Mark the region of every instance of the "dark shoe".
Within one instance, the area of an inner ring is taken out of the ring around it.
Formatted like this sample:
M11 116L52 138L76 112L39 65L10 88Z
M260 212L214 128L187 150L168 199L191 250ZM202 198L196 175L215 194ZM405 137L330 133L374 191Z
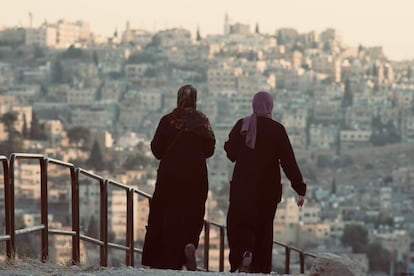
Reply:
M195 246L191 243L190 243L186 245L184 251L186 259L186 266L187 270L191 271L195 271L197 267L195 252Z
M245 251L243 255L243 257L239 268L239 272L250 272L250 267L252 260L252 253L249 251Z

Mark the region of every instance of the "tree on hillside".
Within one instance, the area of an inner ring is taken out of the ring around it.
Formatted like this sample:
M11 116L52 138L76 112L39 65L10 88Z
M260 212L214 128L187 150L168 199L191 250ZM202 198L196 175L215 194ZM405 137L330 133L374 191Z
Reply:
M90 130L84 127L76 126L67 131L67 135L69 139L69 143L73 144L77 147L85 145L89 142L90 136Z
M89 220L88 229L87 227L86 234L90 237L98 238L97 237L99 232L98 223L94 215L92 215Z
M29 133L28 132L27 119L25 114L23 114L23 122L22 135L24 138L28 138Z
M75 59L82 58L84 55L83 49L77 48L73 45L71 45L68 49L61 54L61 57L67 59Z
M90 155L88 161L87 159L87 164L88 166L93 168L96 170L100 171L105 169L105 163L101 149L99 144L97 140L95 140L91 149Z
M35 140L45 140L47 139L47 135L45 134L44 130L40 124L38 119L34 110L32 110L32 118L29 135L30 139Z
M379 242L373 242L375 243L370 243L367 248L367 252L366 253L369 260L369 265L370 271L374 271L389 272L390 268L390 264L391 256L390 252L384 248L382 246Z
M17 152L22 152L23 150L23 141L21 135L15 128L15 124L18 118L18 113L13 111L12 112L8 112L3 114L0 118L0 120L4 125L8 136L7 140L0 143L0 152L4 155L9 155L10 153Z
M199 28L197 27L196 35L196 39L197 41L201 41L201 36Z
M343 94L342 103L342 107L347 107L352 105L353 101L353 97L351 89L351 82L349 78L348 77L345 81L344 96Z
M53 83L64 83L65 79L64 78L64 69L60 59L57 59L53 64L51 74L51 79Z
M355 253L364 253L366 250L368 243L368 232L366 228L360 224L350 224L346 225L342 236L341 241L344 246L349 246L352 248L352 252Z

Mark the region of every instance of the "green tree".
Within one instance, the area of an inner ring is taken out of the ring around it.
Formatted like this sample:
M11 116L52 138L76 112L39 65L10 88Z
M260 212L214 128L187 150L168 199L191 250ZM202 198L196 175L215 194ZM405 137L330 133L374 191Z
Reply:
M98 55L95 49L93 52L93 59L95 66L98 66L99 64L99 60Z
M33 54L35 58L41 58L45 57L45 54L42 48L38 46L36 46L33 51Z
M99 171L105 169L105 164L100 146L97 140L95 140L91 149L90 155L88 160L87 161L87 165Z
M88 144L90 137L90 132L88 128L82 127L77 126L72 128L67 131L67 135L69 139L69 143L74 144L75 144L76 147L82 146Z
M390 252L384 248L382 246L379 242L375 242L368 245L366 253L369 260L369 265L370 271L385 272L389 272L390 268L390 264L391 256Z
M259 25L260 24L256 23L255 28L255 32L256 34L260 34Z
M23 235L18 238L16 238L16 249L18 256L22 257L31 258L36 258L37 255L34 249L37 247L32 246L31 241L31 239L29 235ZM26 228L23 217L22 215L19 215L15 217L15 228L18 229L22 229Z
M99 231L98 227L98 223L94 215L92 215L89 220L89 222L86 233L89 237L93 237L97 238L98 236Z
M14 125L18 118L18 113L13 111L5 113L1 118L0 118L4 125L5 125L6 131L8 134L8 139L0 144L0 152L5 155L8 155L14 152L19 152L23 151L23 140L20 133L15 129Z
M352 105L353 101L353 97L351 89L351 82L349 78L348 77L345 81L344 96L343 94L342 103L342 107L347 107Z
M379 212L376 222L376 226L383 225L393 226L394 224L394 214L389 210L384 209Z
M196 39L197 41L201 41L201 37L199 28L197 27L196 35Z
M38 119L34 110L32 110L32 119L30 129L30 134L29 132L30 139L37 140L45 140L47 139L47 135L45 134L44 130L40 124Z
M60 59L57 59L54 63L52 67L51 78L53 83L64 83L64 69Z
M336 179L334 178L332 179L331 188L331 194L336 194L337 190Z
M345 246L349 246L352 248L352 252L355 253L364 253L366 250L368 243L368 232L366 228L360 224L347 224L345 227L343 235L341 239L342 244Z
M15 131L14 125L15 123L18 119L18 113L14 111L10 111L12 112L7 112L2 115L1 120L4 124L6 128L6 130L9 134L9 135Z
M29 133L28 130L26 115L24 113L23 116L23 125L22 134L24 138L28 138Z
M84 57L84 53L82 49L78 48L77 48L73 45L71 45L68 49L61 54L61 57L65 59L78 59Z

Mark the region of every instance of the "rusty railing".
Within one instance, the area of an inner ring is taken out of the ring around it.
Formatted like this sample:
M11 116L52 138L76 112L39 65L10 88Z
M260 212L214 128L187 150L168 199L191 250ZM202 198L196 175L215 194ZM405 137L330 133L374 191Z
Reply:
M147 199L149 204L151 195L113 180L107 179L92 172L76 167L70 163L36 154L14 153L8 157L0 155L3 170L5 234L0 236L0 242L6 242L6 253L8 259L16 259L16 236L40 232L41 254L41 261L46 262L49 257L48 244L49 234L72 236L72 265L80 264L80 241L84 240L99 246L100 250L99 257L100 266L108 267L108 248L114 248L125 252L125 266L135 266L134 259L135 254L142 254L142 248L135 247L134 234L134 214L135 210L134 201L134 196L141 196ZM15 229L15 210L16 206L15 197L15 170L17 160L38 160L40 168L40 224L22 229ZM71 230L51 229L48 224L48 167L50 163L68 169L70 178L71 194ZM99 238L88 236L80 231L80 209L79 180L81 176L99 182L100 198L100 206ZM113 187L125 191L126 207L126 232L124 244L108 242L108 187ZM212 227L219 232L219 258L218 271L224 271L226 227L222 225L206 220L204 226L203 263L197 270L209 271L210 237L210 231ZM280 246L285 249L285 273L290 273L290 260L291 250L299 253L300 273L305 273L305 256L314 258L314 255L280 242L274 241L274 245Z

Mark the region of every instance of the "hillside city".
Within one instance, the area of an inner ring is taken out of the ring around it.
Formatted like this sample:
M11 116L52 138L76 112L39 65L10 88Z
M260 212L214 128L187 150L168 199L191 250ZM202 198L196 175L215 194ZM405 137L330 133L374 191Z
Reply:
M52 23L46 21L39 26L0 27L0 154L8 156L12 153L36 153L67 162L151 194L154 188L158 162L151 153L150 143L160 118L175 108L177 88L189 82L199 90L197 108L208 116L217 139L215 153L208 161L210 189L206 219L224 225L227 211L229 188L233 165L226 157L223 146L231 129L237 120L251 114L251 100L254 93L261 90L269 91L274 97L273 118L285 125L308 188L305 205L299 209L288 179L283 178L284 196L278 208L274 225L274 239L313 252L329 252L347 255L363 263L367 271L414 271L414 214L411 209L414 203L414 165L414 61L394 61L387 58L381 46L349 45L337 30L329 28L321 32L300 33L292 28L281 28L270 34L261 33L259 23L253 26L234 21L226 14L223 21L223 34L204 35L198 30L175 28L153 31L135 28L127 22L123 30L115 30L111 38L94 34L90 25L83 21L70 22L63 19ZM39 224L39 165L32 162L21 162L17 167L15 190L16 204L16 227L22 228ZM67 173L52 167L49 179L49 225L56 229L70 229L70 182ZM80 183L81 231L96 235L99 209L99 186L86 179ZM109 221L111 240L117 240L125 238L125 202L120 191L110 191ZM149 209L144 199L135 215L136 225L134 238L142 243ZM54 262L64 262L70 255L65 245L67 237L56 237L54 251L50 255ZM30 240L21 240L21 254L31 256ZM84 243L81 255L84 261L96 258ZM4 185L0 185L0 210L4 210ZM110 264L117 265L122 257L113 257ZM0 244L1 259L5 257L4 245ZM0 216L0 227L4 228L4 212Z

